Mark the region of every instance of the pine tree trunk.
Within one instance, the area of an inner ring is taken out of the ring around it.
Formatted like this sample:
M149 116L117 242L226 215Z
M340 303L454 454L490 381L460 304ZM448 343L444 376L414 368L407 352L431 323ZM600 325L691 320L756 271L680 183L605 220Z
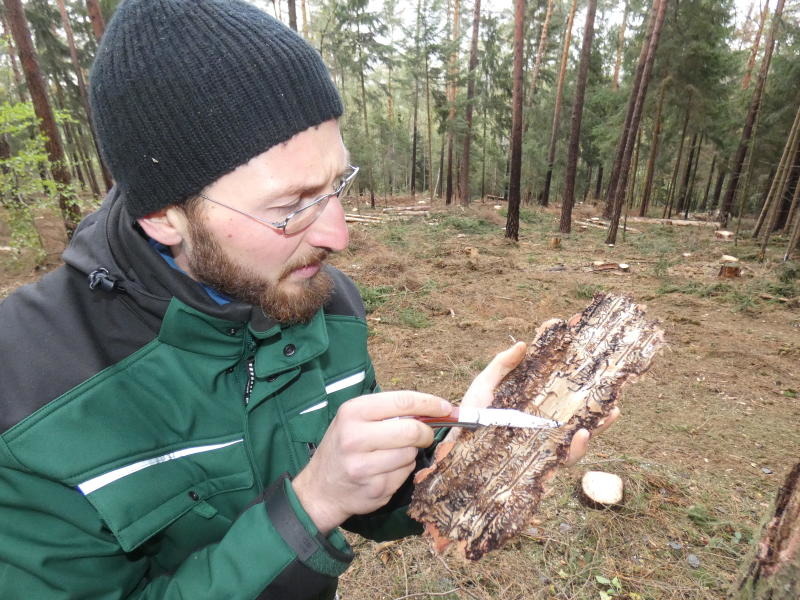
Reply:
M287 0L288 9L289 17L289 24L290 28L297 32L298 30L297 26L296 5L295 0Z
M571 40L572 31L572 27L577 6L577 0L572 0L565 28L558 78L556 86L556 94L550 140L548 151L548 164L543 191L540 200L541 206L548 206L552 175L555 158L563 94L563 90Z
M715 210L719 211L720 208L721 196L727 172L724 166L724 164L720 164L717 180L714 187L714 192L712 200L711 205Z
M625 193L631 159L638 133L639 125L646 97L651 72L660 37L661 30L664 22L668 0L655 0L654 7L656 14L652 33L650 37L644 66L635 102L629 130L625 145L625 149L620 166L619 180L617 184L616 197L614 201L614 210L606 243L611 244L616 243L616 234Z
M786 142L781 160L772 182L766 202L767 209L766 226L763 231L763 236L759 256L764 257L769 239L775 228L778 214L783 202L790 173L793 169L800 143L800 107L798 107L794 122Z
M678 214L684 211L687 200L689 182L694 161L694 157L697 150L698 133L695 130L690 145L690 152L685 167L678 194L678 200L676 210Z
M418 132L418 115L419 93L419 83L418 70L420 54L419 47L419 40L421 24L421 0L417 0L417 14L415 34L415 46L414 87L412 133L412 149L411 162L410 185L410 191L412 198L416 196L416 172L417 154Z
M739 145L730 165L730 177L727 190L723 199L720 211L720 219L724 228L727 224L737 191L739 179L744 161L749 148L749 143L756 117L759 111L769 69L776 38L777 29L781 21L784 4L784 0L778 0L771 27L765 47L765 51L743 128L741 139Z
M560 232L565 233L571 233L572 210L574 203L574 194L579 148L582 116L594 31L594 24L597 0L588 0L586 20L584 26L584 33L577 78L575 96L571 117L571 127L561 215L560 224Z
M66 9L64 0L57 0L62 24L64 28L66 36L72 64L75 71L82 105L84 109L86 117L86 121L91 129L91 111L88 98L88 94L82 68L79 63L77 51L74 41L73 30ZM106 189L109 190L113 184L110 172L107 169L100 158L101 169ZM93 134L93 139L97 156L101 157L99 147Z
M702 202L699 208L699 212L705 212L707 208L707 203L711 184L716 164L717 157L717 153L714 153L712 160L712 163L709 170L707 182Z
M666 88L669 78L665 78L661 83L659 97L654 118L654 124L653 135L649 154L641 204L639 212L640 217L646 216L652 192L655 167L660 141L660 134L662 125L661 120L661 115Z
M529 92L527 100L527 106L532 109L538 79L543 58L546 52L549 28L550 21L552 16L554 0L548 0L538 46L530 78L529 88ZM525 123L524 131L526 134L530 126L532 110L530 110Z
M800 462L789 473L779 491L761 531L761 536L755 544L740 574L739 580L730 593L729 600L797 600L800 596Z
M625 2L622 21L617 39L616 55L614 69L612 79L612 89L616 92L619 88L619 78L624 46L624 39L627 22L627 18L629 9L629 4L627 0Z
M761 11L759 24L754 41L752 45L742 82L742 89L745 90L749 88L753 67L754 67L759 48L764 25L769 12L769 3L768 0L764 3L763 11Z
M678 150L668 190L668 194L663 211L662 218L666 217L671 218L674 198L675 188L682 158L685 139L691 112L692 97L690 96L686 111Z
M800 211L800 175L796 180L790 206L783 229L784 232L789 233L796 214Z
M63 148L51 105L47 96L45 85L25 17L21 0L2 0L15 45L18 50L23 70L36 115L40 121L40 128L46 139L45 147L51 164L50 168L54 179L63 189L70 185L70 176L65 164ZM71 236L77 226L80 216L78 208L66 194L66 190L62 189L59 193L58 201L67 234Z
M449 109L447 125L447 167L445 201L446 206L453 202L453 162L456 109L458 63L458 43L460 39L460 0L454 0L453 5L452 24L452 50L449 58L448 73L448 101Z
M459 187L461 205L467 205L470 201L470 156L472 132L473 110L473 102L475 86L475 74L478 62L478 36L480 20L480 0L475 0L473 16L471 45L470 52L465 115L466 129L464 135L463 147L461 159L461 174Z
M436 188L438 185L438 175L434 184L433 163L433 154L432 149L433 145L432 118L430 107L430 93L428 61L428 53L426 47L425 58L425 86L426 102L427 124L428 162L428 175L430 199L432 205L436 192Z
M96 40L99 41L104 33L105 23L99 2L99 0L86 0L87 13L88 13Z
M505 237L515 240L519 240L519 212L521 200L520 193L522 146L522 133L523 113L522 109L523 95L523 57L525 0L514 0L515 19L513 52L512 93L512 121L510 170L508 200L508 210Z
M700 137L697 147L697 151L695 153L694 162L691 179L687 191L687 198L684 210L684 219L688 219L688 214L694 199L694 192L700 155L705 136L705 132L703 132Z
M27 99L20 72L17 60L16 52L13 40L9 34L9 28L7 22L6 16L4 11L0 11L0 21L2 24L2 34L7 43L10 60L15 83L16 91L21 102L25 103Z
M646 31L642 44L627 106L625 119L615 151L614 160L612 164L611 174L606 192L606 199L603 212L603 216L608 219L612 217L614 209L614 201L620 173L621 166L635 105L636 98L641 82L649 46L649 42L652 37L657 12L658 0L654 0L654 4L651 8Z
M596 181L596 185L594 193L593 203L599 200L601 196L603 177L604 170L602 162L598 167L598 172Z

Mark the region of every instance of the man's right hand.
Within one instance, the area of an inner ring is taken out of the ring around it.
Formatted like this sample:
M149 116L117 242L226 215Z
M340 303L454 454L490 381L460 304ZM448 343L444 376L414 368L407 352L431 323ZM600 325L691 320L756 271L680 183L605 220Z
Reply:
M412 391L394 391L358 397L348 401L341 406L309 463L293 480L293 487L304 508L322 533L326 534L353 515L369 513L383 506L414 470L418 449L430 446L433 442L433 429L416 419L393 419L394 417L415 416L443 417L451 414L453 407L449 402L435 396Z

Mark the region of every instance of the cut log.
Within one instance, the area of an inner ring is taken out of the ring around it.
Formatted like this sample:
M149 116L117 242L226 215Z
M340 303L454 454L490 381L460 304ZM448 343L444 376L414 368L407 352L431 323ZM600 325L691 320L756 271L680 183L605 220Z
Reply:
M476 560L523 531L533 518L548 481L567 457L573 435L581 428L594 429L616 404L622 385L646 370L663 342L663 333L656 323L645 318L644 310L626 297L598 294L587 308L568 321L553 319L542 324L522 363L507 376L495 391L492 406L518 409L566 423L558 429L538 430L486 427L474 432L464 431L455 443L439 444L432 467L417 472L415 489L409 515L423 523L438 552L452 544L467 559Z
M737 278L741 276L741 267L734 264L723 264L720 268L718 275L719 278Z
M767 520L751 554L746 561L738 581L729 595L730 600L797 600L800 596L800 462L789 473L778 493Z
M734 232L729 231L725 230L716 230L715 233L715 238L724 240L728 241L734 239Z
M599 471L588 471L583 476L581 482L581 488L582 492L588 500L596 506L612 506L620 504L623 499L623 480L617 475Z

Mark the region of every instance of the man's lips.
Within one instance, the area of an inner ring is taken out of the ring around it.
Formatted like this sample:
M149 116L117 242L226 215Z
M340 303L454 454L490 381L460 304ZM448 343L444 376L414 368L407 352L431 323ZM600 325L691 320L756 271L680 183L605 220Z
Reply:
M313 277L321 268L321 263L313 263L295 269L291 271L291 276L296 277L302 278L304 279Z

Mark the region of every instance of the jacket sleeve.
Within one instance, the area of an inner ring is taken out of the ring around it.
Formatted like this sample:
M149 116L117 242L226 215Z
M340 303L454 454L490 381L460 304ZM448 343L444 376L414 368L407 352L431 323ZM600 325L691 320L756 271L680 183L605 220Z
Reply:
M35 598L45 600L85 598L102 599L157 599L214 598L239 599L332 598L336 585L336 578L347 568L354 555L338 529L326 537L322 536L302 508L287 476L281 477L238 516L218 542L191 553L173 572L153 577L152 573L161 571L154 562L151 544L169 544L169 539L154 539L131 552L125 553L89 503L74 489L30 473L15 463L0 439L0 595L4 598Z

